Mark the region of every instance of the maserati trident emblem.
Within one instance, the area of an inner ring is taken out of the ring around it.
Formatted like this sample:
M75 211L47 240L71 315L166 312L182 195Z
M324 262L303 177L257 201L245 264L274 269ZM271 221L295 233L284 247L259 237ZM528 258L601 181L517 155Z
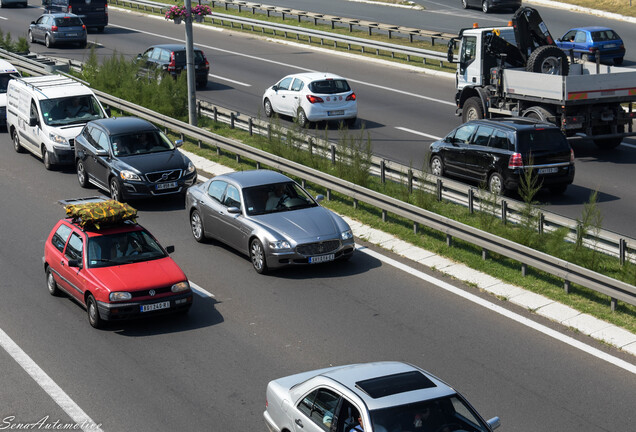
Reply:
M151 296L155 296L156 293L154 289L152 289L149 291L149 295Z

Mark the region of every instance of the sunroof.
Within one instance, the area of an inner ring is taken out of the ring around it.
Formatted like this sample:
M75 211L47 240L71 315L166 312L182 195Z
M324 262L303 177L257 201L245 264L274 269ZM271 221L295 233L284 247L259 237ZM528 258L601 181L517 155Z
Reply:
M358 388L374 399L415 390L431 388L435 387L435 384L423 374L417 371L407 372L370 379L356 382L356 387Z

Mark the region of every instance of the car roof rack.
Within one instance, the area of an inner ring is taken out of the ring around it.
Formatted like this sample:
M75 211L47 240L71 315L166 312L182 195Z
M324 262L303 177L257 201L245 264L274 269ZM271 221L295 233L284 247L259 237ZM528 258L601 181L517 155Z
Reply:
M61 200L58 201L59 204L64 206L69 205L73 205L106 201L110 199L104 196L90 196L92 197L77 198Z
M72 223L79 225L83 230L88 229L99 229L107 227L118 226L131 222L136 224L137 213L136 209L125 203L103 197L88 197L74 199L62 200L58 201L65 206L66 216L71 219Z

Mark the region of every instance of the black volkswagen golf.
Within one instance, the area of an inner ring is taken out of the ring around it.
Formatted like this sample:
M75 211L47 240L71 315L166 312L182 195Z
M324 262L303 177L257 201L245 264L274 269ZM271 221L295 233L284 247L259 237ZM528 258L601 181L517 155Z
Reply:
M447 175L485 183L490 191L497 194L504 194L518 190L523 172L530 168L537 177L539 184L556 194L562 194L573 181L575 172L573 151L562 132L555 125L527 118L517 117L468 121L454 130L443 139L432 143L430 149L430 163L431 173L438 176Z
M89 183L108 191L113 199L120 201L172 194L184 194L188 187L196 183L197 173L191 161L177 149L182 143L179 139L175 144L151 122L135 117L119 117L89 121L75 140L75 157L78 181L82 187L88 187Z

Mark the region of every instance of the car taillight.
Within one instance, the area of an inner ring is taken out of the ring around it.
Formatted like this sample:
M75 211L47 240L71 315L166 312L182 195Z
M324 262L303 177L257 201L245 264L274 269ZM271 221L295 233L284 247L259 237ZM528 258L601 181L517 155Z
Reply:
M72 7L70 4L67 8L67 13L72 13Z
M173 52L171 52L170 56L170 60L168 65L167 68L168 71L174 71L176 70L176 66L175 53Z
M86 30L86 27L83 23L82 26L83 30Z
M522 168L523 166L523 162L522 157L520 153L515 153L513 154L512 154L509 160L508 168L511 169L518 168Z
M205 63L205 69L209 69L209 63L205 55L203 55L203 56Z
M575 161L575 157L573 149L571 149L570 154L570 163L574 163Z
M58 26L54 25L52 25L51 30L52 31L58 31Z
M315 96L311 95L307 95L306 97L308 101L312 104L317 103L322 103L324 102L322 98Z
M352 93L346 97L346 101L354 101L356 100L356 96L355 93Z

